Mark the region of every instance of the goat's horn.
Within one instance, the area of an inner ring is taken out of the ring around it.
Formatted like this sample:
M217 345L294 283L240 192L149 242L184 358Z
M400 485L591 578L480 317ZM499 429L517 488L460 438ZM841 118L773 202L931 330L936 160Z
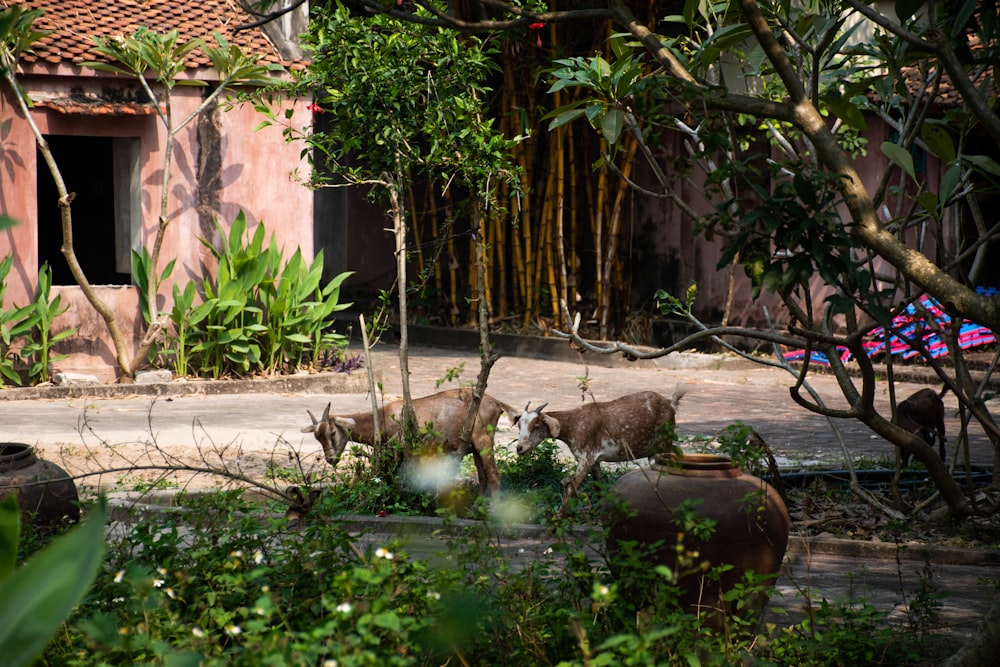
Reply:
M316 427L318 424L318 422L314 415L310 412L312 411L307 410L307 414L309 415L312 422L313 427Z
M546 406L547 408L548 403L547 402L536 408L535 412L539 414L543 411Z
M329 415L331 404L329 402L325 409L323 415L323 421L325 422L329 422Z
M526 405L524 409L525 412L528 412L530 408L530 400Z

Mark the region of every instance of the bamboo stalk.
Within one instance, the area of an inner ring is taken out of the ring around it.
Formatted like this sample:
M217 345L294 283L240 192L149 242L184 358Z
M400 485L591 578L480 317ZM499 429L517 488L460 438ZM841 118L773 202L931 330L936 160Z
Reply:
M619 179L617 190L611 212L611 220L608 238L608 247L604 259L604 266L602 274L605 282L602 291L604 298L600 306L600 314L599 331L601 340L607 340L608 332L609 303L611 296L611 288L612 270L617 260L617 245L621 224L621 216L622 201L628 186L625 179L628 179L631 173L637 141L627 136L625 156L621 170L625 178Z
M407 197L409 201L409 209L411 213L413 236L413 249L414 247L417 262L418 276L423 276L425 263L424 259L421 229L421 223L426 216L426 212L422 215L418 215L418 210L416 206L416 199L412 182L407 185Z
M524 317L523 323L525 327L529 325L534 308L534 283L531 269L533 256L532 251L532 231L530 173L530 163L527 158L527 145L521 155L522 161L522 195L519 201L521 211L520 222L521 237L523 244L523 258L521 264L522 285L524 301L523 303Z
M444 207L446 223L448 258L449 288L449 302L450 306L449 321L454 326L457 322L459 313L458 302L458 275L459 263L457 258L454 240L454 222L450 189L444 193Z
M496 274L494 295L495 294L497 305L494 315L501 320L506 317L508 305L507 300L508 281L506 251L507 245L507 229L505 217L510 214L503 215L499 212L495 212L491 217L491 235L490 260ZM496 200L500 202L507 201L509 187L505 182L500 185Z
M479 268L474 260L468 263L468 273L467 277L468 291L468 298L471 299L481 291L479 285ZM481 249L482 242L477 238L476 227L479 223L470 220L470 228L467 235L469 243L468 247L470 258L475 258ZM470 307L466 315L466 324L471 327L476 326L478 308L474 307Z
M567 289L568 283L567 276L564 234L565 181L565 171L564 146L568 136L564 130L566 126L561 126L557 131L555 182L556 186L555 219L554 230L557 259L560 272L560 287L558 291L553 290L552 295L554 319L558 326L563 325L561 303L568 303L567 296ZM559 104L561 98L557 95L556 103Z
M597 312L599 313L605 302L605 286L603 270L603 240L605 204L609 179L608 168L602 164L598 171L596 191L596 198L595 213L592 219L592 227L594 243L595 261L595 287Z
M439 235L439 213L434 192L434 185L432 181L428 179L426 190L426 198L428 210L431 221L430 230L433 244L435 259L433 263L434 283L436 293L440 295L443 287L440 256Z
M569 210L569 263L570 271L565 278L566 288L566 302L571 309L575 303L578 294L579 266L577 248L578 190L578 180L576 172L575 135L572 128L572 124L561 126L566 129L567 161L569 168L569 183L570 187L569 198L570 205Z
M535 283L538 287L535 297L537 305L537 314L541 317L541 287L543 283L543 270L547 268L551 269L552 253L552 230L554 219L552 212L553 207L554 171L551 164L547 164L545 170L545 181L541 188L542 194L542 204L539 219L539 223L534 270ZM550 162L553 152L550 148L546 156ZM552 287L551 281L546 281L551 291Z

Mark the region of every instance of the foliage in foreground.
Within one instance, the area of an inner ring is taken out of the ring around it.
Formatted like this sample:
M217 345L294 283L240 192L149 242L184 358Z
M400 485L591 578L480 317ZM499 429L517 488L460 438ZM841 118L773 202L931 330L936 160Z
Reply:
M84 524L53 541L21 567L15 569L16 556L21 545L20 534L21 519L16 494L5 497L0 504L0 651L6 667L18 667L32 663L87 591L100 568L104 545L103 535L105 511L103 501Z
M233 509L247 506L238 492L184 499L182 512L134 524L110 546L94 587L43 656L47 664L72 665L166 664L175 665L441 665L655 665L795 664L800 665L931 665L939 656L932 633L916 634L859 599L835 605L823 601L808 605L803 620L765 624L755 638L748 623L732 622L723 633L710 631L699 619L678 610L670 572L626 563L630 578L614 579L603 562L589 559L583 543L601 541L598 534L583 539L557 526L550 549L534 558L517 557L497 523L485 518L476 532L443 531L434 553L428 552L425 539L380 544L349 533L336 519L337 511L321 502L297 530L282 519L267 523ZM650 605L636 608L623 593L626 585L650 592ZM751 579L737 595L749 595L762 584Z

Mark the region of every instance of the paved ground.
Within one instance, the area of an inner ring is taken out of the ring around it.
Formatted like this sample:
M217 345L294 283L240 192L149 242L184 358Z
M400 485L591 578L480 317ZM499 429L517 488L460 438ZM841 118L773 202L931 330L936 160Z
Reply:
M837 466L845 455L837 436L838 431L852 459L892 455L890 445L854 420L829 420L798 407L788 395L792 377L783 371L707 355L687 354L673 356L656 364L648 362L610 367L579 362L503 357L494 366L487 391L519 409L527 403L548 402L551 409L571 408L582 403L583 387L597 400L605 400L638 390L653 389L669 395L680 388L685 392L678 415L678 431L681 436L709 436L738 421L751 425L786 463L820 463ZM234 394L201 394L164 396L128 395L111 398L46 398L36 392L34 400L9 400L22 390L0 392L0 422L4 427L3 439L41 445L99 439L111 443L148 441L153 434L161 445L190 445L205 441L265 446L281 439L313 447L313 441L298 430L309 423L307 408L318 414L329 401L335 414L365 409L371 402L361 391L365 380L355 373L344 393L324 393L338 390L335 382L282 384L272 393L259 393L261 383L253 383L257 391ZM419 347L410 360L411 390L415 397L435 392L439 381L458 371L458 383L472 384L479 370L475 354ZM397 397L401 391L398 355L393 348L378 348L372 355L386 397ZM993 454L985 435L973 425L970 435L970 457L975 465L993 465ZM829 406L846 407L831 375L813 375L810 382ZM947 429L952 443L959 427L954 396L945 395ZM896 390L903 397L923 386L904 382ZM888 398L884 391L877 396L877 405L888 413ZM511 431L497 435L499 444L516 439ZM445 382L440 388L455 386L455 382Z
M162 446L182 447L238 445L265 450L288 446L308 452L319 451L314 439L298 431L309 423L306 408L318 414L329 401L335 414L363 410L369 403L356 377L342 394L328 382L315 394L307 383L241 393L185 395L45 398L43 393L4 393L0 402L1 439L38 445L45 453L66 444L100 448L154 440ZM681 436L709 436L737 420L753 426L786 462L819 462L837 466L844 454L829 422L796 406L788 395L791 376L777 370L692 353L652 362L613 366L504 356L494 367L487 391L515 407L546 402L554 409L578 406L587 391L600 401L645 388L671 394L679 388L685 391L677 421ZM832 553L817 553L808 543L796 541L796 554L790 556L778 588L786 595L776 603L796 610L802 603L796 592L806 586L831 600L864 597L886 608L895 608L905 591L915 591L924 562L906 559L898 567L892 549L859 555L831 547ZM959 558L938 554L933 556L935 583L952 594L945 601L946 625L957 636L969 636L988 606L1000 576L1000 565L967 565L991 560L980 555ZM479 369L475 354L419 347L410 359L411 388L415 397L435 392L438 380L457 373L462 383L472 384ZM865 427L849 420L835 423L850 457L889 455L890 447ZM372 358L387 397L401 392L396 351L391 348L377 349ZM992 465L993 455L982 432L971 432L971 453L974 464ZM829 405L843 405L832 377L819 375L812 377L814 387ZM528 556L546 547L545 539L534 536L522 544L513 538L510 545ZM954 397L946 397L948 433L958 433ZM498 434L498 444L510 443L516 436L509 429ZM904 396L921 386L905 383L897 389ZM877 400L887 409L887 397L881 392ZM19 396L33 396L28 400L10 400ZM392 533L381 530L372 539Z

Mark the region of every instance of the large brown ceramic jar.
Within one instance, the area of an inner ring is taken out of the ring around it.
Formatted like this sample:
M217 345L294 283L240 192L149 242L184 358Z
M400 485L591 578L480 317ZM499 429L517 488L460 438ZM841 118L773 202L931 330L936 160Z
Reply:
M678 568L678 553L684 554L679 570L682 608L692 611L707 611L710 618L720 619L719 612L729 615L736 610L736 601L723 602L722 596L743 580L745 571L751 570L759 575L777 575L787 546L790 522L786 507L779 494L763 480L743 472L725 456L693 455L657 457L655 465L627 473L613 486L607 503L606 520L609 557L613 570L624 540L650 546L662 542L650 553L655 565L665 565L673 569ZM714 530L706 541L700 541L684 531L679 509L685 500L695 501L694 509L699 519L710 519L715 522ZM759 592L743 602L747 612L758 613L767 602L767 593ZM733 566L714 582L705 572L725 564Z
M25 526L47 529L78 521L80 514L78 494L74 483L63 469L50 462L36 458L31 446L19 443L0 442L0 499L16 493Z

